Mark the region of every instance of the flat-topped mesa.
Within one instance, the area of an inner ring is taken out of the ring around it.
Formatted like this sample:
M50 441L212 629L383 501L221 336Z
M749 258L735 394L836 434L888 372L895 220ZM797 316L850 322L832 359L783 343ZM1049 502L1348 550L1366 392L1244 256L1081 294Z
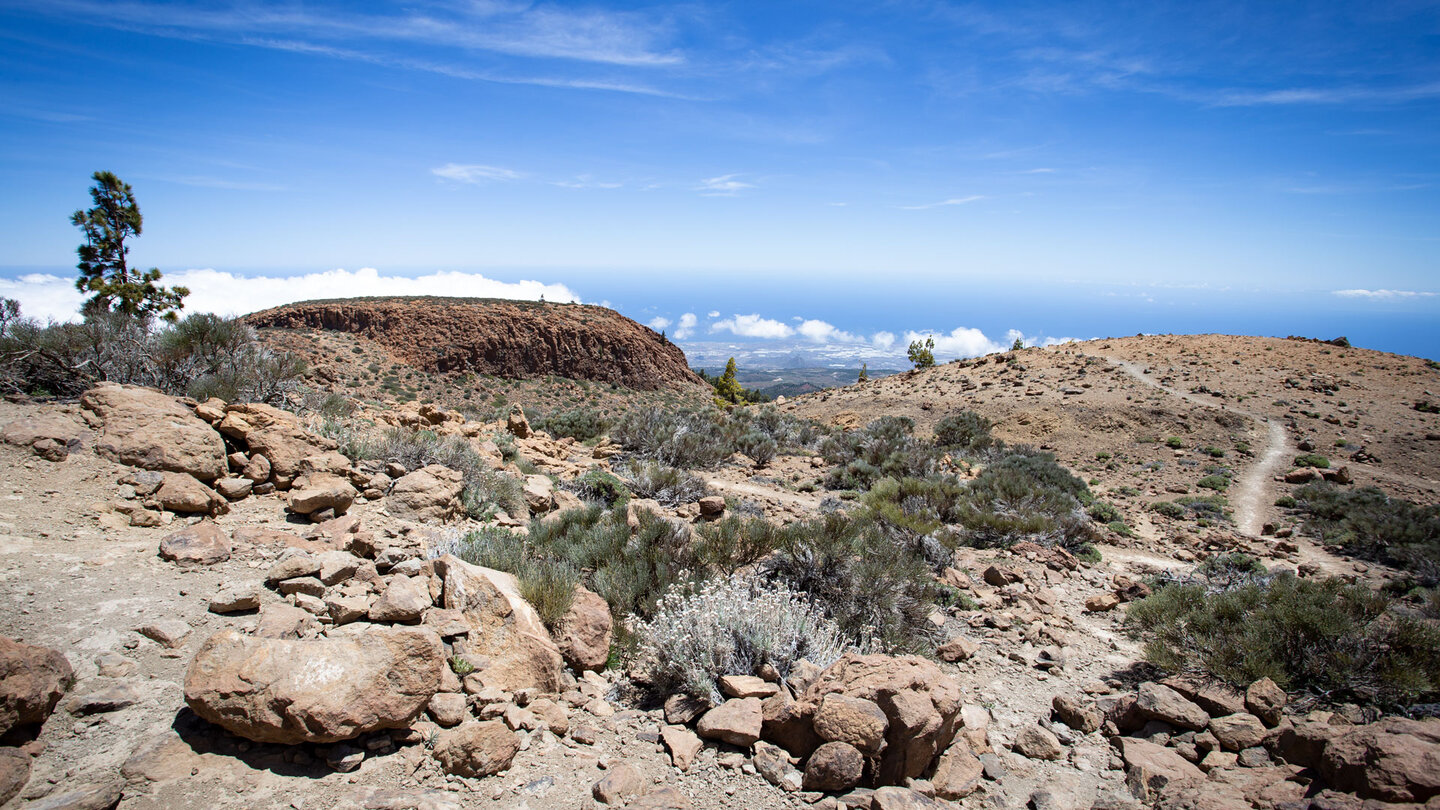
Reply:
M683 352L656 332L612 310L600 306L467 298L421 297L383 297L300 302L254 313L243 319L253 327L348 332L376 341L407 364L432 372L470 371L510 378L531 378L549 375L618 384L641 391L703 384L689 368Z

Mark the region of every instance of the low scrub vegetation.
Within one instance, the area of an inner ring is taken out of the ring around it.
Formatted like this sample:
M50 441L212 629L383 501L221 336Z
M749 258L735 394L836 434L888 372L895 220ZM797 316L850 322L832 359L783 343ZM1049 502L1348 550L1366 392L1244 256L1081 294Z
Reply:
M294 355L270 350L259 343L253 329L239 321L208 314L195 314L174 322L134 317L119 313L95 312L80 323L48 323L22 317L18 305L6 298L0 304L0 385L2 391L38 395L76 396L102 380L153 387L172 395L284 404L298 394L306 363Z
M1403 705L1433 698L1440 690L1440 631L1430 622L1397 609L1390 596L1334 579L1299 579L1288 573L1268 573L1254 560L1236 554L1181 581L1162 583L1150 597L1131 603L1127 616L1127 629L1143 642L1147 660L1169 671L1212 677L1240 688L1266 676L1288 690L1302 691L1333 701L1354 700L1385 705Z
M1391 497L1376 488L1345 489L1326 483L1313 483L1300 488L1294 495L1294 503L1306 516L1306 530L1328 545L1338 547L1353 555L1393 565L1410 573L1426 586L1440 585L1440 506L1419 506L1403 499Z
M412 471L434 463L461 472L464 482L460 500L467 515L476 518L486 517L500 510L512 516L523 517L528 515L520 481L514 476L492 469L463 436L442 437L432 431L395 427L380 431L357 431L347 420L323 419L314 427L318 432L336 440L342 453L354 460L368 459L398 464Z
M766 665L774 667L782 677L788 677L794 663L802 659L825 668L849 649L858 649L840 628L803 595L777 584L734 577L713 580L697 588L685 585L673 587L659 601L652 619L635 624L633 631L638 641L635 671L657 694L686 693L718 704L725 700L717 686L722 675L753 675Z
M695 502L708 494L708 487L702 479L686 471L657 462L638 460L619 466L617 471L630 491L637 497L654 500L664 505L673 506Z

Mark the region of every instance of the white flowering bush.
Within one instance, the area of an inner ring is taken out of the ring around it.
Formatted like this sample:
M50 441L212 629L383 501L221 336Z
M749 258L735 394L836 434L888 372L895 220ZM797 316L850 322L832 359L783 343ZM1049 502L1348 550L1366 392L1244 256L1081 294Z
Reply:
M634 663L638 673L656 689L665 692L680 691L718 703L724 699L718 691L718 679L724 675L754 675L765 663L774 666L786 678L793 664L802 658L824 668L850 650L868 651L872 645L867 638L855 644L838 626L801 595L781 585L732 577L712 580L699 587L674 586L660 599L650 620L634 623L632 630L638 642Z

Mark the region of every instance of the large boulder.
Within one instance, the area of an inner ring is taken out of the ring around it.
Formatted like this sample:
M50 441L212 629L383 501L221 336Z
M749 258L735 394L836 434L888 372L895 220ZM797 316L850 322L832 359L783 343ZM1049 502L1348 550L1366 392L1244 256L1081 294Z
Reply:
M421 713L440 686L442 669L446 664L443 644L432 630L417 628L370 628L363 633L299 640L248 637L228 628L210 636L191 663L185 679L185 701L198 716L254 741L290 744L305 742L328 743L351 739L368 732L406 726Z
M74 673L67 659L58 651L44 647L22 643L0 636L0 736L17 726L43 723L63 695L74 683Z
M395 482L386 500L386 507L391 515L398 518L420 522L434 521L441 522L451 519L461 512L461 496L464 486L463 476L460 472L438 464L432 464L405 475Z
M1205 730L1210 720L1209 715L1200 707L1169 687L1155 682L1145 682L1138 687L1136 707L1143 716L1150 719L1159 720L1181 728L1197 731Z
M520 746L518 737L499 720L465 723L457 728L441 733L434 749L434 755L446 772L464 777L485 777L509 768Z
M462 646L466 654L483 656L487 664L474 674L482 684L512 692L531 687L543 693L559 693L563 658L533 607L521 597L514 577L510 574L469 564L449 553L433 561L434 571L442 580L442 605L445 609L461 611L460 621L468 630Z
M15 446L35 448L39 453L47 447L64 452L59 453L62 457L81 446L84 438L88 435L88 431L63 413L43 413L11 421L0 433L0 440Z
M17 748L0 748L0 806L4 805L22 790L28 781L31 771L31 756Z
M104 382L84 393L80 400L86 420L104 428L94 447L99 455L114 461L145 469L189 474L200 481L213 481L227 472L226 449L222 437L209 425L176 399L150 388Z
M245 444L252 455L259 454L268 461L270 468L270 481L280 489L288 489L301 472L300 462L308 457L320 455L336 448L336 442L307 432L294 415L274 407L258 403L237 403L227 407L225 417L215 426L220 432Z
M229 511L229 502L208 486L188 473L165 473L163 483L153 496L163 509L178 513L210 515L223 514Z
M343 477L328 472L316 472L311 474L299 476L292 480L292 488L289 494L288 507L292 513L308 515L324 510L332 510L337 515L344 514L353 504L359 493L351 483Z
M1418 721L1392 717L1347 731L1331 739L1324 749L1320 764L1321 776L1335 789L1352 792L1363 798L1395 803L1423 803L1440 794L1440 718Z
M1198 768L1172 749L1145 740L1121 737L1121 755L1127 769L1127 783L1133 795L1148 804L1153 804L1162 790L1173 784L1200 782L1206 775Z
M869 701L880 708L886 719L884 745L878 756L874 774L877 785L903 784L907 778L919 779L931 769L940 753L950 745L961 724L962 693L958 685L933 662L914 656L861 655L851 653L826 669L806 692L793 711L814 718L829 694Z
M613 635L613 617L605 600L597 594L577 584L571 606L558 625L558 646L566 664L577 672L589 670L600 671L608 661Z
M228 560L233 550L229 537L214 523L207 520L182 529L164 538L159 546L159 555L164 559L175 562L183 566L207 566Z

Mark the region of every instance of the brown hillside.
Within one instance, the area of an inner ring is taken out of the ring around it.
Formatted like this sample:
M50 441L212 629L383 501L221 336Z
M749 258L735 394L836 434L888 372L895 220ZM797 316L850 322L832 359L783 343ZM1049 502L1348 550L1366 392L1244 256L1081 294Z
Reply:
M432 373L470 372L522 379L551 375L618 384L640 390L687 386L702 383L689 369L682 351L651 330L609 309L590 305L553 304L487 299L415 297L411 298L362 298L301 302L251 314L244 319L257 328L336 331L355 334L375 341L407 364Z

